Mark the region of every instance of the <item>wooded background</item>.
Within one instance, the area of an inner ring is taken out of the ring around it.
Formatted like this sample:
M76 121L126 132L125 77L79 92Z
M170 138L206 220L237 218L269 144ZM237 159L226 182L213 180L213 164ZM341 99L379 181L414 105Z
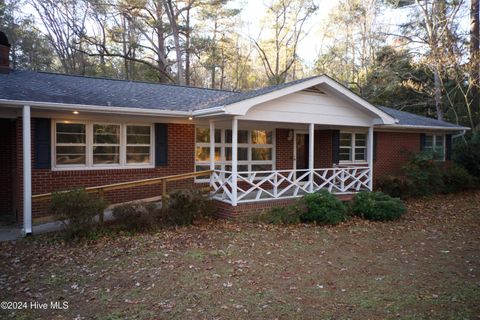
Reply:
M231 0L0 0L0 27L7 35L11 44L11 62L13 68L179 84L242 91L293 80L316 74L327 74L373 103L446 120L479 129L479 75L479 0L339 0L321 20L317 14L327 0L274 0L258 1L258 10L264 12L256 35L244 34L241 2ZM309 36L307 41L317 41L321 49L313 65L305 62L299 53L299 45L312 30L311 25L317 26L318 36ZM397 10L406 16L393 28L380 17L383 12Z

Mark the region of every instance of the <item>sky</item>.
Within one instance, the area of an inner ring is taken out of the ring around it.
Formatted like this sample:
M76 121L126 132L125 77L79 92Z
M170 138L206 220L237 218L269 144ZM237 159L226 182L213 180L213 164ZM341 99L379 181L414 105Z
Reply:
M304 61L307 66L312 66L321 51L320 44L318 40L321 36L320 27L322 23L327 20L329 14L332 10L341 1L335 0L315 0L319 6L319 10L309 19L304 28L306 35L299 43L298 54ZM240 19L244 22L241 33L247 38L257 38L261 30L260 21L266 12L266 3L272 0L233 0L229 5L233 8L241 8ZM385 9L381 13L379 18L387 28L386 32L395 32L399 24L406 21L408 10L404 9ZM38 23L40 20L34 9L29 4L23 8L25 14L34 14ZM468 31L469 25L469 17L467 11L462 22L462 28ZM462 0L466 2L466 8L470 7L470 0Z

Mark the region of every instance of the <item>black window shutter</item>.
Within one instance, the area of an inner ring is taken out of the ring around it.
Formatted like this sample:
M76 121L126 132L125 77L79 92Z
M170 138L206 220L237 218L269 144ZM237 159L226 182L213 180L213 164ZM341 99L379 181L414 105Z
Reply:
M332 135L332 160L333 164L338 164L339 162L340 142L340 131L338 130L333 130Z
M420 133L420 151L424 151L425 148L426 134L422 133L421 135Z
M452 135L450 134L446 134L445 137L446 141L445 142L445 160L451 160L452 156Z
M155 126L155 167L167 165L168 159L168 135L167 124L160 123L156 123Z
M47 118L34 118L34 155L35 157L34 168L39 169L51 169L51 120Z
M373 137L373 161L375 162L377 158L377 143L378 133L376 132L374 132Z

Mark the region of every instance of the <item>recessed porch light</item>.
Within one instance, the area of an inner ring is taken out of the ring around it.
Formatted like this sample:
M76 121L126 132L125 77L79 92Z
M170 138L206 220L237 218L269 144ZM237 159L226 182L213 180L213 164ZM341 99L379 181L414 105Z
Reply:
M73 114L77 115L78 113L79 115L79 111L73 111Z

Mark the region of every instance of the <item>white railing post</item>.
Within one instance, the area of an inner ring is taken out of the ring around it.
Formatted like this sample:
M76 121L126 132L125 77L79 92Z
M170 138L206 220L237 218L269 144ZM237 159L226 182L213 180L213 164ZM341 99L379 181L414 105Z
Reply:
M232 201L232 206L236 206L237 204L237 193L238 171L237 151L238 143L237 145L238 139L238 120L235 116L232 120L232 163L231 161L232 169Z
M31 127L30 106L25 105L23 108L23 165L23 231L22 229L24 235L28 235L32 233L32 201L31 158Z
M368 188L371 192L373 188L373 147L374 143L373 138L374 140L373 126L370 126L368 130L368 136L367 153L368 151L367 159L369 170L368 177L369 175Z
M212 187L214 183L213 170L215 170L215 124L213 120L209 120L210 130L210 170L212 170L212 172L210 175L210 186Z
M313 184L314 174L313 169L314 171L314 128L315 124L311 123L309 125L309 172L310 170L309 177L309 192L313 194Z

